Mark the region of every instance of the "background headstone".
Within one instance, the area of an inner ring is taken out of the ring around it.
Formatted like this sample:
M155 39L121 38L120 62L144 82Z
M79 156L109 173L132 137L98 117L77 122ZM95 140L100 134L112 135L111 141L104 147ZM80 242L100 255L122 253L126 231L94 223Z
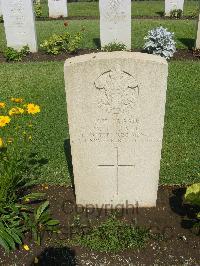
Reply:
M67 5L67 0L48 0L49 13L49 17L53 18L66 17L68 16Z
M0 18L3 14L2 11L1 0L0 1Z
M177 9L175 10L180 9L183 11L184 4L184 0L165 0L165 15L168 16L169 16L171 11Z
M109 44L110 43L121 43L126 45L127 49L131 49L131 0L101 0L99 1L100 15L100 32L101 46L104 47L104 46Z
M29 47L31 52L36 52L37 50L37 41L35 28L35 24L32 0L2 0L2 7L4 19L4 24L7 42L7 46L19 50L24 46L28 45Z
M156 205L163 132L167 83L168 67L166 60L158 56L140 53L120 52L113 52L85 55L66 60L65 67L65 78L70 137L77 204L97 204L99 208L104 204L137 204L141 207L146 206L150 207Z
M197 32L196 45L196 49L200 49L200 13L199 16L198 25Z

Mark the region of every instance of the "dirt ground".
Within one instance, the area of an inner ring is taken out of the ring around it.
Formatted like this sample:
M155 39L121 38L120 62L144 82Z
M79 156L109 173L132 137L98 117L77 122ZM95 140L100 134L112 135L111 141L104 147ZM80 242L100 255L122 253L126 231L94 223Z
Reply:
M28 236L24 243L30 247L30 251L26 251L21 247L16 251L6 254L0 247L0 265L4 266L9 266L14 265L18 266L27 265L61 265L78 265L82 266L89 265L106 265L120 266L127 265L200 265L200 239L199 232L193 228L193 221L195 214L198 210L184 203L183 196L186 189L178 186L172 187L163 186L159 187L157 204L157 208L130 208L128 211L125 209L118 210L119 219L134 223L136 225L148 227L155 236L155 237L145 244L147 245L141 249L136 249L128 250L116 254L114 253L95 252L78 246L62 245L69 239L73 238L73 234L77 233L77 228L73 227L74 218L80 217L82 228L84 233L89 227L104 221L110 214L110 210L76 208L74 190L70 187L49 186L48 189L41 187L37 188L37 191L45 191L50 202L51 210L53 217L59 219L61 224L61 233L51 235L47 234L43 236L42 246L38 246L31 241Z
M47 54L41 51L36 53L31 53L24 57L21 62L34 62L53 61L64 61L69 58L80 55L92 53L96 53L100 51L101 50L83 49L75 53L70 54L68 53L62 53L58 55L55 55ZM200 60L200 51L193 52L192 50L186 50L182 49L184 50L179 50L175 53L173 58L170 60L192 60L197 61L195 60ZM3 53L0 53L0 63L2 63L6 62L6 58L4 57ZM132 51L134 52L141 52L141 50L137 49L135 50ZM95 42L99 42L99 46L100 44L100 40L95 40ZM14 62L9 62L12 63Z

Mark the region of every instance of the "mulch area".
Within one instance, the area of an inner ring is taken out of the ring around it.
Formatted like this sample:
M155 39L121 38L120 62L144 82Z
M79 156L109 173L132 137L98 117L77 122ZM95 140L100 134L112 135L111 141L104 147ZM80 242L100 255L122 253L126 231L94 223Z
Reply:
M98 16L70 16L65 18L61 17L57 18L43 17L38 17L37 16L36 21L45 21L62 20L98 20L101 18ZM135 19L141 19L164 20L195 20L199 17L191 16L182 16L182 17L177 19L175 18L171 18L167 16L162 15L160 14L160 16L133 16L130 18ZM3 21L0 22L1 23L3 23ZM163 12L159 12L161 13Z
M98 20L101 18L98 16L70 16L65 18L61 17L59 18L55 18L43 17L37 18L35 19L39 21L54 20L61 20L65 19L66 20ZM161 20L177 20L175 19L177 18L172 18L162 15L164 16L133 16L130 18L135 19L151 19L156 20L154 19ZM191 16L184 16L182 17L177 19L178 20L192 20L197 19L197 17Z
M19 62L34 62L53 61L64 61L69 58L76 56L85 54L94 53L100 52L100 50L86 49L82 49L75 53L70 54L68 53L62 53L58 55L54 55L43 53L45 52L40 51L36 53L31 53L29 54L25 57ZM174 55L174 57L170 60L188 60L199 61L200 59L200 51L193 52L192 50L178 50ZM0 63L5 63L6 61L5 57L4 57L3 53L0 53ZM131 52L142 52L142 50L136 49L138 50L134 50ZM12 63L14 62L10 62L8 63Z
M117 266L130 265L199 265L200 257L200 239L199 232L193 228L193 219L197 210L184 203L183 198L185 191L185 187L171 186L173 187L163 186L159 186L157 205L155 208L131 209L127 212L122 210L120 218L129 222L133 222L138 225L150 228L152 233L157 234L161 234L162 238L153 238L141 249L133 249L118 253L104 253L91 251L85 248L70 246L66 244L66 247L58 243L64 243L66 239L70 238L73 234L74 227L71 226L76 216L80 214L81 224L88 226L96 224L104 220L109 215L109 211L102 210L100 214L98 209L76 209L74 192L71 187L51 186L47 188L40 186L37 191L45 191L50 202L51 210L54 217L60 220L61 224L61 234L55 235L44 235L41 247L37 247L27 236L25 243L29 245L30 250L26 251L21 248L7 255L0 247L0 265L5 266L9 266L14 265L18 266L27 265L67 265L71 266L76 265L84 266L105 265ZM192 219L187 220L188 217Z

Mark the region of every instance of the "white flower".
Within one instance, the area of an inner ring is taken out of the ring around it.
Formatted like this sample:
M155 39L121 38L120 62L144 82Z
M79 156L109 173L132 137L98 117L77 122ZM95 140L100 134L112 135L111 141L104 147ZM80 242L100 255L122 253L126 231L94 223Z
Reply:
M173 38L174 38L174 33L169 32L169 31L161 26L161 27L156 28L149 31L148 30L148 35L143 38L147 41L146 42L144 46L144 50L145 50L149 53L159 55L167 59L171 58L176 51L176 44Z

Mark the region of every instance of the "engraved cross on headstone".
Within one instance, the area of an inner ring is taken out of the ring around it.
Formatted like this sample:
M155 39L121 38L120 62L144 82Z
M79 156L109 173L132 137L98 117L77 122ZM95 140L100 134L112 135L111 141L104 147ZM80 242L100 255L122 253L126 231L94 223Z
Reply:
M119 189L118 185L119 181L118 183L119 179L119 168L122 167L134 167L134 165L130 164L120 164L119 161L119 152L118 147L115 147L116 151L116 163L114 164L101 164L97 166L102 167L115 167L116 169L117 186L117 194L118 196Z

